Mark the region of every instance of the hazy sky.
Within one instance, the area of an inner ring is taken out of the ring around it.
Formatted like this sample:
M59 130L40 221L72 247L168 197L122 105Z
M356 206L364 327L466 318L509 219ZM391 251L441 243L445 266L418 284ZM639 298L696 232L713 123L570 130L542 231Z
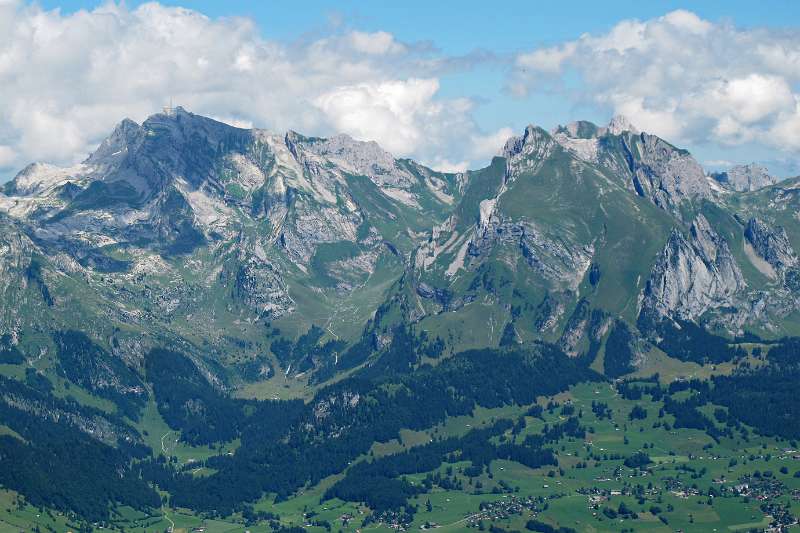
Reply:
M374 139L396 155L414 157L443 170L484 165L508 137L532 123L548 128L580 118L605 123L614 114L624 114L637 126L691 150L708 168L753 161L766 162L778 175L800 174L800 1L730 2L581 2L359 1L339 2L215 1L146 3L130 1L122 4L92 1L0 1L0 179L7 178L34 159L64 164L81 160L125 116L141 121L172 99L187 109L238 125L325 135L341 131L362 139Z

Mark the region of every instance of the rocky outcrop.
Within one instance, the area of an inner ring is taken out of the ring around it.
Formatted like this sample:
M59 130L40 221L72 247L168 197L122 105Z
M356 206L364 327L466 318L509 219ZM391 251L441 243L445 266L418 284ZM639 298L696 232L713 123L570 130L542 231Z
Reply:
M326 139L314 138L298 138L295 133L295 143L301 143L303 150L318 155L338 168L354 175L360 175L367 176L380 187L389 187L405 189L409 188L416 184L417 180L409 171L402 167L392 155L384 150L375 141L367 142L356 141L347 135L337 135Z
M779 275L785 275L787 270L798 266L798 257L788 239L785 229L779 226L773 227L758 218L750 218L745 228L744 235L748 243L759 257L768 263L774 272Z
M512 179L523 173L535 172L541 165L543 161L549 157L558 145L550 134L541 128L529 124L522 136L509 138L503 149L503 155L506 159L507 169L507 179Z
M118 124L114 130L87 159L86 164L94 169L96 174L101 175L103 171L107 173L119 167L129 155L135 153L145 139L146 135L146 129L135 122L126 118Z
M602 133L608 133L612 135L620 135L626 132L636 134L640 133L639 129L626 117L622 115L614 115L608 125Z
M552 133L556 142L582 160L602 166L625 179L625 185L641 196L648 198L660 207L675 214L679 214L678 206L685 201L710 196L710 190L702 167L688 152L677 148L657 136L639 131L629 120L622 116L615 116L606 127L599 127L587 121L574 122L554 129Z
M586 344L586 348L591 350L593 345L595 349L599 349L600 344L612 321L601 309L591 309L590 303L586 299L581 299L577 303L572 313L566 323L559 339L558 344L565 353L573 357L581 354L581 344Z
M627 169L630 179L628 186L634 189L637 194L651 199L655 205L677 214L679 205L686 200L707 197L711 194L702 166L686 151L676 148L659 137L645 133L637 135L626 133L621 136L622 140L622 152L627 163Z
M577 128L569 126L562 131L558 131L554 133L554 139L563 147L570 151L580 159L592 163L597 163L599 159L599 140L595 137L587 137L573 136L573 132L579 134Z
M710 176L724 187L731 190L742 192L754 191L778 183L779 179L769 174L768 169L755 163L735 166L726 171L713 173Z
M639 134L640 130L626 117L622 115L615 115L606 127L600 127L589 121L575 121L563 126L556 127L551 133L560 143L564 140L569 139L595 139L609 135L621 135L627 132L634 134Z
M262 317L272 320L292 312L294 308L294 302L290 296L281 272L269 259L263 246L259 243L246 243L240 249L234 275L234 296L252 309Z
M551 282L574 290L581 281L590 264L594 251L592 246L577 246L561 238L547 234L530 221L504 221L496 214L483 221L476 229L476 236L468 245L467 254L473 264L479 264L495 247L503 245L508 246L523 257L529 267Z
M591 312L589 303L585 300L580 300L567 321L561 336L558 342L559 347L567 354L572 357L578 355L579 344L586 336L587 330L589 325Z
M298 197L291 206L294 213L293 219L286 223L280 238L280 244L290 259L303 268L308 266L319 244L342 242L356 242L358 228L363 220L361 213L355 210L351 211L331 206L321 206L306 197Z
M71 405L53 398L33 393L18 386L14 386L4 390L0 390L0 410L11 410L25 413L34 419L41 419L56 423L69 425L95 439L112 446L116 446L122 443L135 444L141 444L141 437L129 426L121 422L120 418L106 415L95 409L81 409L76 402Z
M26 314L21 305L31 297L43 305L52 304L52 298L40 263L33 259L39 251L36 246L17 224L0 214L0 330L4 333L15 333L21 322L25 320L38 321L43 317ZM29 288L33 289L26 295Z
M668 317L690 320L696 319L710 309L732 305L737 295L746 288L746 283L726 241L713 230L704 216L698 215L692 224L688 236L676 229L672 233L664 249L658 258L645 288L642 310L654 318Z

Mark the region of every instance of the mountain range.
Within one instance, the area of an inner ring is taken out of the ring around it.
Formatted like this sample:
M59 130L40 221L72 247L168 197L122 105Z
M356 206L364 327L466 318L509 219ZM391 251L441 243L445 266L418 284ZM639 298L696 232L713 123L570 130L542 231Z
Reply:
M397 159L372 142L360 142L343 135L325 139L236 128L178 109L152 116L140 125L125 119L85 162L66 169L36 162L5 185L0 205L3 227L2 330L31 353L52 353L52 342L41 331L81 329L128 364L136 364L144 349L170 343L231 369L239 362L261 356L291 375L293 370L272 359L266 340L271 330L293 340L317 327L321 341L338 340L344 348L367 334L378 352L401 322L447 340L448 350L497 346L504 334L516 343L539 339L558 342L574 355L586 350L591 328L599 341L611 320L623 320L649 341L657 324L691 320L715 334L779 336L797 332L796 300L798 231L796 179L777 182L758 166L737 167L723 174L707 175L691 155L617 117L606 128L582 121L548 131L532 126L507 142L487 168L461 173L440 173L408 159ZM311 374L337 362L335 358L306 363Z
M670 361L720 365L740 356L743 343L769 343L800 334L800 178L778 180L756 164L709 175L690 153L617 117L604 127L581 120L549 131L532 125L505 143L487 167L458 173L441 172L345 135L323 138L234 127L178 108L153 115L140 124L124 119L84 162L70 167L32 163L3 186L0 200L0 357L3 379L0 427L22 435L8 420L52 420L120 451L122 445L159 447L141 426L157 410L161 425L191 447L250 441L273 430L253 422L253 412L280 418L308 447L347 432L348 420L376 390L353 384L393 375L412 398L429 398L416 389L462 355L487 349L510 354L532 351L556 367L537 366L520 355L519 374L552 369L568 383L663 371ZM206 485L185 487L176 480L173 495L182 507L241 511L236 502L256 499L259 493L199 502L185 494L211 494ZM283 486L262 486L263 492L291 494L307 480L294 470ZM208 479L225 484L223 473L240 472L233 459ZM375 432L360 451L410 423ZM52 383L35 394L35 374ZM58 504L74 511L77 502ZM342 454L339 467L353 458Z

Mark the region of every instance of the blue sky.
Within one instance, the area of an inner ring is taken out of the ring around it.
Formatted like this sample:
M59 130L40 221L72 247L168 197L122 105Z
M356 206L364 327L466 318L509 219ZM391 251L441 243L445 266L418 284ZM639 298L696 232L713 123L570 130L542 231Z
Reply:
M70 150L87 151L123 113L141 121L158 99L173 95L198 112L259 127L297 129L314 135L342 130L356 137L371 136L394 151L442 166L478 166L490 156L489 147L510 131L517 132L530 122L549 128L581 117L602 123L622 111L635 123L693 151L709 168L753 160L767 162L779 174L798 172L795 155L800 147L800 108L797 103L800 58L800 4L789 1L709 1L697 3L663 1L549 2L422 1L386 2L362 1L161 1L159 10L141 10L138 0L112 6L122 45L91 35L97 24L105 24L104 2L43 0L34 4L19 3L11 24L17 28L36 17L30 13L57 10L46 31L69 31L79 46L74 56L60 50L67 78L86 88L97 82L98 71L84 59L123 49L140 62L114 73L108 68L109 78L147 69L151 56L136 50L135 38L149 39L141 29L169 16L168 7L181 7L210 17L209 26L196 30L205 38L228 42L226 32L236 36L229 53L236 56L242 49L279 47L282 55L303 66L289 75L296 81L284 86L269 73L282 71L269 52L255 52L253 73L222 90L216 80L197 80L182 70L137 93L127 86L112 96L87 89L73 96L42 94L40 99L53 109L37 131L62 131L61 136L37 152L27 124L0 130L0 167L14 168L31 156L65 164ZM382 55L347 48L352 32L374 37L370 43L386 43L376 37L388 34L394 48ZM176 36L164 36L161 48L167 55L174 44L176 62L210 54L207 48L194 52ZM320 48L343 65L341 79L311 58ZM405 104L417 118L396 130L392 113L405 113ZM273 100L251 92L259 84L278 95ZM253 22L252 29L243 29L229 17L242 17ZM360 113L342 102L359 102L372 112ZM604 74L610 48L618 65ZM295 89L296 97L279 107L280 99ZM770 58L750 54L755 49L772 51ZM628 43L629 34L640 31L640 43ZM0 106L0 118L18 116ZM681 54L682 42L698 53ZM93 128L77 124L91 116ZM691 17L668 17L674 13L690 13ZM124 81L111 78L111 86L121 86ZM303 72L312 72L307 85L303 81ZM35 89L26 102L36 101ZM14 46L12 35L4 45Z
M701 2L607 0L602 2L553 2L507 1L500 4L478 0L454 1L406 0L402 2L386 2L345 0L339 1L308 0L301 2L266 0L236 1L205 0L201 1L162 1L164 5L180 6L197 10L211 17L242 16L254 19L265 36L278 39L296 39L308 33L326 31L332 20L340 18L342 24L365 31L388 30L404 41L431 41L448 53L461 54L480 48L510 53L537 45L550 44L578 37L581 33L607 30L621 20L630 18L649 19L677 9L691 10L706 19L714 21L729 19L744 27L761 26L782 27L797 26L800 21L800 6L791 0L765 0L757 2L738 0L708 0ZM101 6L103 1L64 1L46 0L38 3L48 9L60 8L64 13ZM145 2L127 0L126 4L132 8Z

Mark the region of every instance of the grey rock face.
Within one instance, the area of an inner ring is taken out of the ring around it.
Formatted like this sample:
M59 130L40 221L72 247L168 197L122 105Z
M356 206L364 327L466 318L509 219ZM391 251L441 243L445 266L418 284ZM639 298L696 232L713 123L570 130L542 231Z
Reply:
M640 132L629 120L622 116L615 116L606 127L599 127L589 122L581 121L558 127L552 133L556 142L582 160L603 166L618 175L626 178L626 186L641 196L651 199L657 206L678 215L678 206L684 201L699 197L709 197L710 191L702 166L686 151L679 149L655 135Z
M550 281L574 290L582 279L590 264L594 251L590 245L577 247L554 236L547 235L532 223L525 221L518 222L502 221L495 215L482 225L480 233L469 243L468 256L478 264L496 245L509 245L524 258L528 266Z
M689 237L684 236L679 230L674 230L654 267L644 293L643 309L658 316L679 318L685 320L695 319L710 309L732 305L737 294L745 289L746 283L726 241L715 232L701 214L691 224Z
M591 122L581 120L558 126L550 132L554 137L558 136L562 139L595 139L603 133L603 129Z
M541 128L529 125L522 136L510 138L506 143L502 152L507 161L508 178L512 179L523 172L532 172L549 156L557 145L553 137Z
M35 250L35 246L30 240L17 226L13 221L0 214L0 269L1 279L6 280L14 273L19 274L26 268L30 261L30 255Z
M630 132L634 134L640 133L637 127L626 117L622 115L614 115L605 130L608 133L614 135L619 135L625 132Z
M324 243L332 243L344 241L355 242L359 224L363 221L360 213L343 211L331 206L319 206L305 198L298 198L293 205L294 219L287 223L280 238L280 243L290 258L298 264L304 266L309 264L317 245Z
M118 166L130 154L134 152L140 147L146 136L146 130L140 125L129 119L125 119L117 125L117 126L110 136L103 141L93 154L86 160L86 164L98 168L102 173L103 169L107 172Z
M638 135L628 134L623 135L623 148L628 165L632 188L641 196L648 197L658 206L666 210L675 212L677 207L682 201L698 197L709 197L710 191L702 166L687 152L676 148L660 138L646 133Z
M788 269L798 267L798 258L789 241L784 227L771 227L759 218L750 218L743 234L756 253L763 259L778 273L785 273Z
M218 150L224 147L230 149L237 146L243 146L252 141L253 131L236 128L214 120L187 112L181 108L177 108L173 114L160 113L149 117L142 125L144 136L140 144L131 153L121 171L133 170L137 176L145 179L153 190L158 191L165 185L170 184L178 177L183 178L192 189L198 189L207 184L215 185L218 180L215 163Z
M597 309L592 310L588 300L580 299L566 323L558 343L564 352L571 356L579 355L581 340L600 343L612 322L607 314Z
M13 333L24 314L19 305L25 301L25 292L27 287L33 284L39 284L45 287L41 272L32 277L32 256L39 251L35 245L13 222L0 214L0 302L12 302L17 305L0 305L0 331ZM41 290L43 298L47 292ZM29 317L35 319L38 317Z
M564 126L559 126L551 132L554 136L561 135L565 138L574 139L596 139L608 135L620 135L626 132L634 134L639 134L640 130L626 117L622 115L615 115L606 127L600 127L589 121L578 121L572 122Z
M418 295L426 299L435 299L441 306L445 307L451 303L452 295L446 290L430 286L426 283L423 282L418 284L416 290Z
M415 184L416 180L412 174L400 166L393 156L384 150L375 142L363 142L357 141L346 135L337 135L327 139L305 138L291 132L292 142L302 145L302 149L319 156L335 164L346 171L353 174L366 176L381 187L386 186L402 188L408 188Z
M235 296L263 317L272 320L292 312L294 308L294 303L290 296L281 272L268 258L264 249L259 243L253 244L246 243L240 250L234 281L234 292Z
M735 166L724 172L712 173L710 176L726 188L736 191L743 192L754 191L764 187L778 183L779 179L770 175L767 168L763 166L752 163L751 164Z
M567 321L558 344L565 353L573 357L578 355L578 344L586 335L590 320L590 306L586 300L580 300Z

